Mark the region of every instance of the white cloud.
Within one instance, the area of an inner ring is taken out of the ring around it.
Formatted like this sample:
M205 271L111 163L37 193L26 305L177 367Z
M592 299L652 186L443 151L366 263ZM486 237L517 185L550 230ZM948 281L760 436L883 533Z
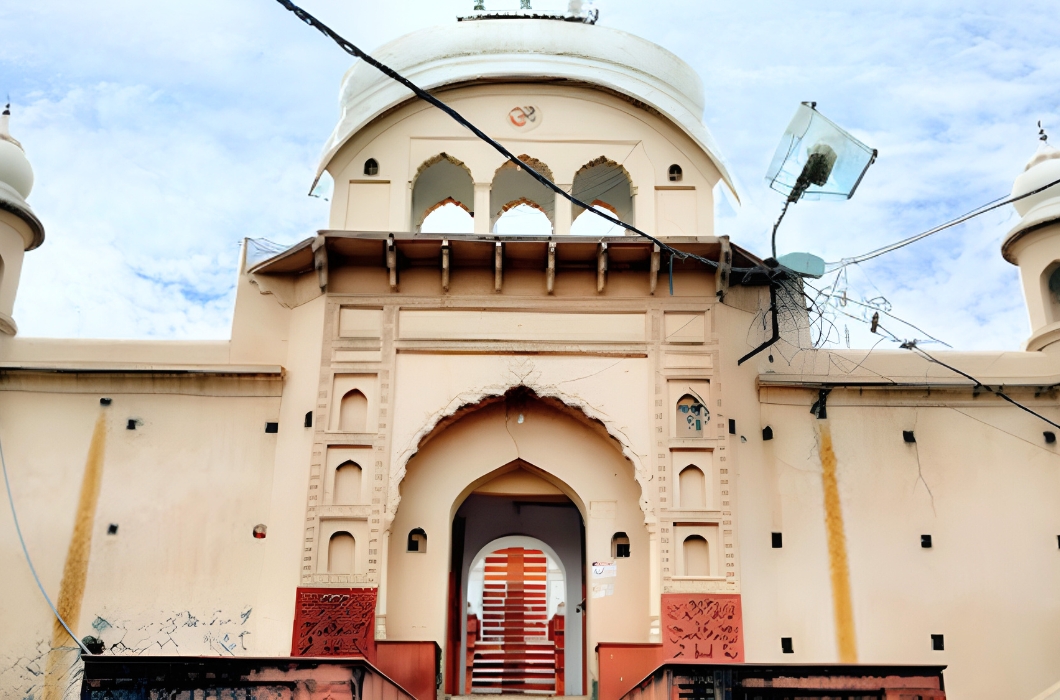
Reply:
M238 241L246 235L293 243L325 224L326 203L305 196L320 148L337 119L335 96L351 59L273 2L163 2L40 0L0 9L0 74L17 107L13 126L35 166L38 185L30 200L48 229L46 245L27 256L15 316L26 335L184 338L228 336ZM831 260L864 252L930 227L1007 192L1034 147L1034 123L1040 117L1060 131L1060 52L1048 2L1000 3L988 2L760 3L598 1L603 24L635 33L668 47L695 67L705 80L706 118L743 187L744 207L719 216L719 229L755 252L767 253L768 233L782 201L762 180L769 158L798 101L817 100L821 111L881 152L853 201L835 204L804 202L793 208L780 231L780 250L808 250ZM1016 348L1029 333L1015 269L1000 259L999 244L1013 217L998 211L849 272L851 295L887 296L898 315L963 349ZM370 48L420 27L449 23L471 8L471 0L386 2L315 0L304 5L353 41ZM853 344L868 345L876 340L850 320Z

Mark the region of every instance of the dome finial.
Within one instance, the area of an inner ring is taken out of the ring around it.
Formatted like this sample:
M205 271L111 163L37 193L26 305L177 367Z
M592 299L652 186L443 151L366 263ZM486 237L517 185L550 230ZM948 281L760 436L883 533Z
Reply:
M1041 120L1038 120L1037 124L1039 128L1039 140L1045 142L1047 141L1048 137L1044 128Z

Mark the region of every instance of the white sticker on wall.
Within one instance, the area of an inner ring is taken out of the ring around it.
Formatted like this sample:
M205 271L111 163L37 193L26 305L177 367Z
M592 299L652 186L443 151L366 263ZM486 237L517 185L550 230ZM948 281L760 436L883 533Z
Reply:
M591 566L591 576L592 580L591 589L591 598L600 598L614 595L614 586L617 575L617 567L613 561L604 561L600 562L593 562Z

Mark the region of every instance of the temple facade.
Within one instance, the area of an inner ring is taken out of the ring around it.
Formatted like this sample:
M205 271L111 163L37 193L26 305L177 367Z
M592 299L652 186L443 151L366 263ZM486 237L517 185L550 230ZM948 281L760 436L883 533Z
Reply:
M618 228L578 235L588 213L545 187L454 121L361 61L342 79L340 121L325 146L318 176L334 182L329 227L278 253L245 243L230 340L217 342L55 340L22 337L12 316L23 254L44 243L44 226L28 204L33 175L20 145L4 127L0 140L0 433L18 532L9 510L1 514L0 686L5 697L441 698L485 694L634 698L960 698L1031 698L1060 679L1060 460L1053 426L994 395L995 388L1054 420L1060 420L1060 188L1019 201L1020 223L1004 238L1003 253L1021 272L1033 333L1022 352L931 353L983 382L981 386L908 350L819 350L808 346L799 298L786 297L795 321L770 338L776 264L714 234L714 198L735 187L702 117L707 98L696 72L664 48L580 16L477 15L448 26L407 35L372 54L433 93L565 191L658 238L662 246ZM1018 194L1060 179L1060 154L1044 144L1015 185ZM504 233L502 221L521 211L548 221L544 235ZM437 232L440 213L465 218L464 232ZM57 621L34 576L70 630Z

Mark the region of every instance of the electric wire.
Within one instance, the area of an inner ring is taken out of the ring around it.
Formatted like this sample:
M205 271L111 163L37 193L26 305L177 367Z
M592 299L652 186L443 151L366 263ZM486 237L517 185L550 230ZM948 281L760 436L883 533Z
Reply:
M34 566L21 530L13 498L6 462L3 452L2 440L0 443L0 466L2 466L4 481L11 513L17 535L26 561L37 586L55 617L86 656L92 654L83 643L76 637L60 614L47 593L38 575Z
M771 244L772 255L775 260L777 258L776 235L780 225L786 214L791 203L791 199L787 199L784 204L781 212L772 229Z
M976 389L982 388L1038 418L1052 426L1060 429L1060 425L1028 407L1013 399L999 389L993 389L973 376L937 359L916 345L915 341L903 343L902 347L920 355L929 361L939 365L974 382Z
M938 338L936 338L920 328L896 315L878 306L855 300L847 297L846 302L882 313L926 336L931 340L951 348L952 346ZM835 297L834 293L828 294L823 291L816 288L804 281L803 284L818 294L830 299ZM844 314L863 322L867 322L864 319L848 314Z
M827 271L831 272L887 254L988 212L1037 194L1056 185L1060 184L1060 178L1031 191L1014 197L1003 197L993 201L956 218L928 230L886 246L854 257L844 258L837 262L827 262Z
M501 144L490 137L459 113L393 69L377 60L344 38L307 11L299 7L289 0L276 0L279 4L292 13L304 23L322 33L350 55L360 59L407 88L415 95L443 112L543 185L573 204L593 213L619 227L648 240L669 254L671 263L673 258L694 260L714 269L719 268L719 263L708 258L671 247L657 238L618 218L597 209L567 192L519 158ZM730 268L733 273L757 272L766 274L770 280L778 273L762 265L748 268Z

